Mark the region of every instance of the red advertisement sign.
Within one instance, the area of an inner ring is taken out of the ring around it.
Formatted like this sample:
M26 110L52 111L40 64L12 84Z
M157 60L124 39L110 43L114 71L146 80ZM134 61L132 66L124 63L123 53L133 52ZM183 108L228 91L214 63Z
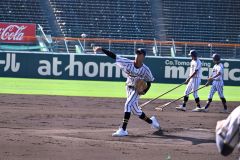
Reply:
M30 43L35 42L36 38L36 24L18 23L4 23L0 22L0 42L9 43Z

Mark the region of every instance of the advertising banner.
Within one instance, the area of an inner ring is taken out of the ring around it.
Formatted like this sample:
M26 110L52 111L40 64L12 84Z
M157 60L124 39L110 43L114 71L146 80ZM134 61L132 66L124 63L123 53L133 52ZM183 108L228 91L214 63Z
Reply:
M6 23L0 22L0 42L5 43L32 43L36 41L36 24L18 23Z
M8 53L2 52L0 55L0 73L1 77L12 77L35 78L58 79L90 80L113 81L125 81L125 73L120 70L115 64L114 60L106 56L100 55L87 55L65 54L48 54L26 53ZM187 79L189 75L190 59L164 58L156 57L158 58L152 58L146 57L145 63L150 69L152 73L155 78L155 82L160 83L168 83L179 84L183 82ZM240 86L240 61L222 61L224 68L224 81L225 85ZM209 75L212 73L212 69L213 65L212 60L203 59L202 62L202 84L204 84ZM134 57L130 57L130 59L134 59Z

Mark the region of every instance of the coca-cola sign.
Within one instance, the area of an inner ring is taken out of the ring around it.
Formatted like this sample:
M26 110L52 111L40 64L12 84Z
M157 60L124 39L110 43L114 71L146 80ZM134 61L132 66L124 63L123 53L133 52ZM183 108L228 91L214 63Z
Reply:
M0 22L0 42L11 43L31 43L35 42L36 38L36 24L17 23L4 23Z

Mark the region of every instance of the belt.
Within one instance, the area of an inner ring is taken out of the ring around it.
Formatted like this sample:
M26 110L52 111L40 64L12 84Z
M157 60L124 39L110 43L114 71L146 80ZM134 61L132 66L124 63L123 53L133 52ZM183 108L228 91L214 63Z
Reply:
M135 89L135 87L133 86L126 86L131 89Z

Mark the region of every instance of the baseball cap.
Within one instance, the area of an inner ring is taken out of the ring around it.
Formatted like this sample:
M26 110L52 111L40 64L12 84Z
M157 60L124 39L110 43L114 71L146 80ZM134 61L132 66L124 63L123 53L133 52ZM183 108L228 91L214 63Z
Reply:
M136 54L144 54L142 55L146 56L146 52L143 48L139 48L136 50Z
M197 52L194 50L190 50L189 54L188 55L190 56L197 57Z
M212 55L213 60L218 61L220 61L220 55L216 53Z

